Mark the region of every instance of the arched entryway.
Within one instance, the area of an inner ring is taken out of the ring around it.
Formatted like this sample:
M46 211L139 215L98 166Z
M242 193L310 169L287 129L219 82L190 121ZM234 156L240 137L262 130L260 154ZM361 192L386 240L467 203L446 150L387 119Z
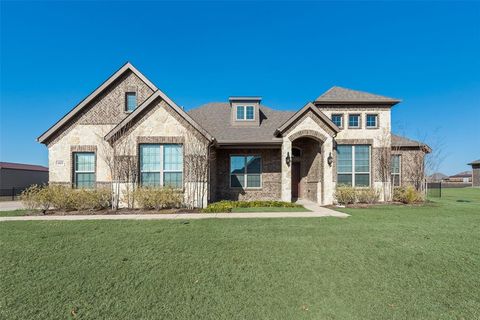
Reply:
M319 202L319 190L321 183L323 174L322 165L322 149L323 141L316 136L309 135L305 136L296 137L292 142L291 183L291 192L292 200L305 199L316 202Z

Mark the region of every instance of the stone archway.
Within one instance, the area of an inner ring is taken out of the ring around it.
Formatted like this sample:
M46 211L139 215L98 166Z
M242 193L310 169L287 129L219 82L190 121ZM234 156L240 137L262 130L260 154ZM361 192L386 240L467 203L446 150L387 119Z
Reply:
M318 195L319 190L323 177L323 169L322 150L323 142L316 134L314 137L312 131L307 134L304 133L296 137L292 134L292 149L297 148L302 150L301 157L294 162L292 157L291 170L291 194L292 200L301 199L306 199L317 203L321 200Z

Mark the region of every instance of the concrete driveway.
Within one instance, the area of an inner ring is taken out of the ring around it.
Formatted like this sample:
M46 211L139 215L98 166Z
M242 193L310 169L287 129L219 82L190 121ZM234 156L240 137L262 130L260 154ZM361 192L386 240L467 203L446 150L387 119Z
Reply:
M21 201L0 201L0 211L10 211L20 209L24 209L24 207Z

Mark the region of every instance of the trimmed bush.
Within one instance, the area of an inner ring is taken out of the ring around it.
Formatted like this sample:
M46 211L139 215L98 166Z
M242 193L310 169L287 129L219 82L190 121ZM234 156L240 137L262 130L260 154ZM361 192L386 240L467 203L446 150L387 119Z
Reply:
M233 208L247 208L270 207L278 207L293 208L302 207L301 205L293 203L280 201L234 201L224 200L209 204L206 208L201 211L207 213L231 212Z
M406 187L395 187L394 190L393 196L393 200L399 202L406 204L416 203L424 201L424 198L421 192L417 191L413 186L408 186Z
M110 190L104 188L94 189L75 189L65 186L58 185L40 186L35 185L24 190L21 197L22 201L28 209L40 209L44 211L54 208L54 209L67 211L78 210L98 210L108 208L111 203L111 194Z
M380 192L374 188L357 188L355 192L356 196L356 200L358 203L362 203L373 204L378 202L380 197Z
M139 187L134 192L134 197L139 207L145 209L153 209L158 210L166 208L178 208L182 206L183 202L183 193L176 189L171 188L167 187L158 188L150 187Z
M336 200L338 204L343 205L354 204L356 201L356 192L355 188L348 186L338 186L335 191L334 195Z

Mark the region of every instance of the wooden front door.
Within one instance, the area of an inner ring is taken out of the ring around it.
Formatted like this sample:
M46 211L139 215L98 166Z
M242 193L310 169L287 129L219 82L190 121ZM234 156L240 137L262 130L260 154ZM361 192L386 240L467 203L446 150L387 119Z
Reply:
M291 183L292 193L292 198L298 198L300 193L300 175L301 177L300 170L300 162L293 162L292 165L291 179L292 179Z

